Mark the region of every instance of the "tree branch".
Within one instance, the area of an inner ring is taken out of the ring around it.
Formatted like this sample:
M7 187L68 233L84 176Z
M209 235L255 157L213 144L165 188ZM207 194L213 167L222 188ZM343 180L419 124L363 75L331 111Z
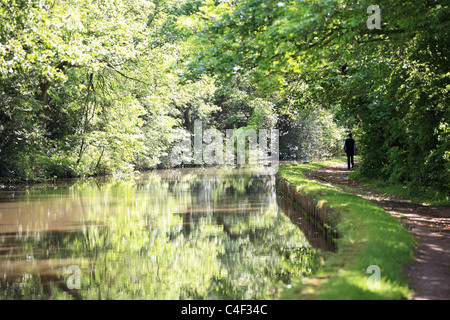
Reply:
M125 78L130 80L142 83L148 86L150 86L149 84L139 79L138 79L131 77L128 76L123 73L115 68L115 67L110 64L106 64L108 65L106 66L110 68Z

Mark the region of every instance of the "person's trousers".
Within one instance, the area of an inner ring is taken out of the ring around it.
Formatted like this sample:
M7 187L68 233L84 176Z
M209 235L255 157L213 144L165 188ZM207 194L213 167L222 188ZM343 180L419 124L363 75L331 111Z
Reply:
M348 169L349 169L352 167L353 169L354 165L354 154L351 154L347 153L347 159ZM350 166L351 164L351 167Z

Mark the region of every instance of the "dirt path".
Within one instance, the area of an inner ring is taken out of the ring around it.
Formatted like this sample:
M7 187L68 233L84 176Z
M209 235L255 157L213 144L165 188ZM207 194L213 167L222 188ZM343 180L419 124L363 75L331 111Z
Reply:
M403 199L389 195L377 193L356 183L348 178L349 171L345 162L341 164L330 166L308 172L306 176L320 182L330 184L345 191L354 193L377 204L393 216L399 218L401 222L414 236L417 244L413 263L405 268L411 288L415 293L414 300L450 300L450 207L444 206L431 206ZM349 187L355 190L350 191L344 187Z

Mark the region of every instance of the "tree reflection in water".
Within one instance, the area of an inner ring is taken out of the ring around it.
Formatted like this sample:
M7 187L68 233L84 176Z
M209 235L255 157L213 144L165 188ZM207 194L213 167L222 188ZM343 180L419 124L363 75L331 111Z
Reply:
M37 186L20 193L2 192L0 206L0 299L264 299L275 293L280 283L289 284L292 279L310 275L320 266L318 251L312 247L305 236L277 205L274 176L258 175L256 170L218 169L189 169L156 171L139 176L122 178L85 179L70 181L49 186ZM70 289L67 283L73 275L66 271L70 265L80 267L81 289Z

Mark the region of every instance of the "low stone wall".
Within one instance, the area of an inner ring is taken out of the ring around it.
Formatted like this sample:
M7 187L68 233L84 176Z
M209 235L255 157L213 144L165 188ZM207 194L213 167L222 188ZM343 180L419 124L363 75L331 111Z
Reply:
M276 181L277 189L284 199L291 203L293 207L298 209L303 210L308 219L316 228L320 230L326 238L336 239L340 237L337 229L337 225L340 219L339 213L327 206L326 203L322 203L311 196L297 189L297 186L293 184L286 179L278 175L277 174Z

